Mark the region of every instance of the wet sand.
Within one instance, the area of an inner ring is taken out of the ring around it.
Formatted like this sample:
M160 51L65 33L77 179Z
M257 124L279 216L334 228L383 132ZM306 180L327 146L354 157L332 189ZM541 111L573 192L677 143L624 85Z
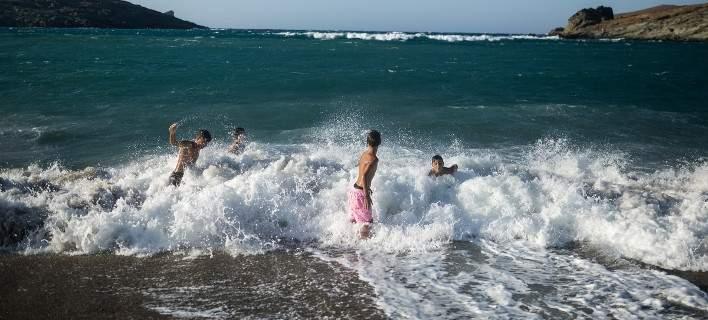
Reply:
M263 255L232 257L222 253L194 258L168 254L142 258L110 255L68 256L55 255L41 256L0 255L0 319L164 319L176 317L185 318L352 318L385 319L385 314L376 307L374 290L359 279L355 273L335 264L329 264L303 253L271 252Z
M170 319L175 318L268 319L339 318L352 319L387 319L386 315L377 305L377 296L370 285L360 280L357 273L337 263L320 259L300 250L270 252L260 255L233 257L224 253L216 253L212 256L192 257L168 253L147 257L118 256L111 254L70 256L62 255L40 255L28 256L8 254L0 255L0 319ZM454 242L445 258L448 274L457 274L456 268L467 268L471 265L488 265L477 246L467 242ZM575 254L603 265L610 270L635 269L653 269L649 266L624 259L612 259L587 248L579 247L571 250L560 250L560 254L571 255ZM705 291L706 273L661 270L688 279ZM705 311L666 304L667 314L701 318ZM549 283L547 287L529 286L535 291L533 295L554 297L553 284ZM565 313L554 314L552 307L539 313L542 317L565 318ZM392 272L403 277L411 276L410 272L400 270ZM469 299L487 299L468 291ZM534 301L525 301L531 305L537 305ZM415 281L407 285L418 286Z

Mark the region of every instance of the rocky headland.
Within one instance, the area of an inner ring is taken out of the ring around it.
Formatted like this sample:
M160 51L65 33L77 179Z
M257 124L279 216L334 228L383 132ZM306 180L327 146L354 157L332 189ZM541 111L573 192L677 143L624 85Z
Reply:
M112 0L0 0L0 27L38 27L71 28L81 27L86 28L146 29L183 29L206 28L194 23L176 18L171 10L164 14L126 1Z
M679 6L675 5L663 5L638 11L619 14L615 15L612 8L601 6L597 8L590 8L582 9L568 19L567 27L553 29L549 34L572 39L583 38L587 39L618 38L641 40L708 41L708 3L704 4Z

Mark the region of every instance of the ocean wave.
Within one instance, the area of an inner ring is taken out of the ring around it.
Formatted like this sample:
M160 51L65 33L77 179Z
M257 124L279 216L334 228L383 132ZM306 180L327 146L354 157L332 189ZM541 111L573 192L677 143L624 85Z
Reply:
M497 41L506 40L559 40L559 36L525 35L507 35L485 34L471 35L473 34L442 34L420 33L388 32L383 33L357 32L320 32L316 31L298 32L287 31L274 33L276 35L287 37L306 37L321 40L348 39L386 41L406 41L416 39L424 39L451 42Z
M430 153L387 142L380 152L381 166L373 183L376 226L374 238L364 242L356 241L346 215L345 195L356 175L356 156L361 145L357 137L336 137L336 127L327 142L295 145L250 144L243 154L236 156L224 152L225 146L216 144L204 150L195 169L186 172L183 185L175 189L166 182L175 159L173 155L149 156L116 168L70 170L58 165L43 167L34 165L21 169L5 169L0 172L0 205L3 209L2 245L27 252L86 253L109 251L119 254L149 254L162 251L193 249L222 250L236 254L260 253L290 243L308 242L327 247L353 247L385 252L424 251L443 247L453 240L485 239L496 242L522 241L528 245L550 248L582 244L599 248L604 254L621 256L670 269L708 270L708 164L702 163L644 173L631 171L623 154L578 148L565 139L545 139L525 148L524 156L497 150L466 149L454 144L442 153L448 163L457 163L461 169L457 175L430 179L426 174Z

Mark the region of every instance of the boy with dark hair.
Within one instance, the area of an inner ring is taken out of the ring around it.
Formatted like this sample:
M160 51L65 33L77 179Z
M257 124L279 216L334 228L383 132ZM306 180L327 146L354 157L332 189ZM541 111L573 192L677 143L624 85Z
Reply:
M245 149L246 139L246 133L244 128L238 127L232 133L233 139L234 139L232 143L229 147L228 152L236 154L241 153Z
M429 172L428 176L433 176L438 177L447 174L452 174L456 172L458 168L457 164L454 164L450 167L444 167L444 162L443 158L439 155L432 156L432 168Z
M367 147L362 154L359 160L357 179L353 186L348 193L349 216L351 223L361 223L362 225L357 233L360 239L365 239L370 237L370 229L373 222L371 192L370 187L378 165L377 151L378 147L381 143L381 136L379 132L375 130L371 130L367 135Z
M177 142L176 135L177 123L173 123L169 128L169 140L170 144L179 147L179 153L176 168L170 176L169 181L171 185L178 186L181 182L185 168L194 165L198 158L200 150L207 146L207 145L212 139L211 135L208 130L202 129L197 131L194 141L185 140Z

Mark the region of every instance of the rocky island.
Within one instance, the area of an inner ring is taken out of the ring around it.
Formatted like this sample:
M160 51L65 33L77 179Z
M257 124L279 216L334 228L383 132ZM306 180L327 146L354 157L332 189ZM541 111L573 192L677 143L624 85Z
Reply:
M0 27L37 27L74 28L78 27L93 28L140 29L183 29L206 28L194 23L176 18L172 11L162 13L125 1L113 0L0 0Z
M610 7L587 8L579 11L568 19L567 27L553 29L549 34L571 39L584 38L590 39L611 38L619 38L641 40L666 40L689 41L708 41L708 4L700 4L696 5L662 5L643 10L615 15Z

